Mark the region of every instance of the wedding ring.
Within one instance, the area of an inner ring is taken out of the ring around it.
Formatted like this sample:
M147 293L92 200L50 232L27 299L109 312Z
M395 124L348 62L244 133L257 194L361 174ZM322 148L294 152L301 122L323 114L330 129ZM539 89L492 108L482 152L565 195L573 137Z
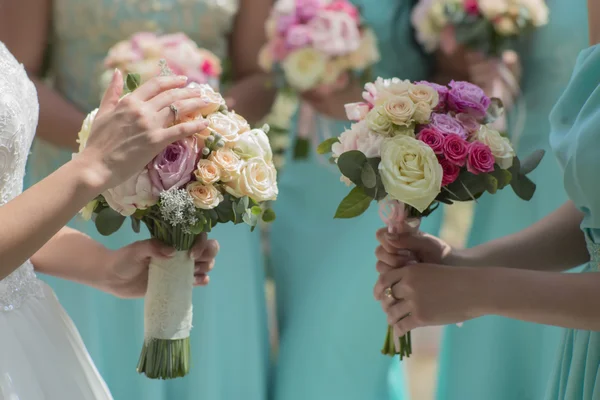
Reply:
M178 119L178 108L173 104L172 103L169 107L170 109L174 114L174 119L176 123Z
M393 292L392 287L389 287L384 290L384 295L389 299L397 300L394 295Z

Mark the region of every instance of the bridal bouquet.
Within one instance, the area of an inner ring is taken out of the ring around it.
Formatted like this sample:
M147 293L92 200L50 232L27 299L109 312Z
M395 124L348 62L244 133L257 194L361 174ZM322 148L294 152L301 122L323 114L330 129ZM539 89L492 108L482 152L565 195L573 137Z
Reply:
M268 41L259 53L259 63L262 69L268 72L275 70L280 73L278 77L281 89L295 94L313 90L327 92L340 89L346 86L351 78L367 75L369 68L380 59L375 34L361 22L359 10L347 0L278 0L266 24L266 32ZM301 101L298 128L298 140L295 145L295 157L300 158L306 157L310 146L309 135L317 131L314 125L315 112L308 103Z
M486 192L493 193L509 185L520 198L528 200L534 195L535 185L526 175L537 167L544 154L543 150L538 150L522 162L516 156L509 140L488 126L502 111L500 101L488 98L478 86L465 82L451 82L448 87L424 81L418 82L378 78L375 82L366 84L363 96L365 102L346 105L347 117L355 123L337 138L332 138L322 143L317 150L322 154L332 153L332 161L336 163L342 175L341 180L353 188L341 202L334 218L353 218L365 212L373 200L380 202L380 213L391 234L400 229L417 231L422 217L429 215L441 203L450 204L454 202L475 200ZM411 354L410 332L398 340L400 349L396 349L394 334L390 326L382 353L407 357Z
M190 369L190 347L189 336L192 325L192 293L194 264L187 253L202 232L208 232L219 223L247 224L253 229L260 221L271 222L276 214L264 204L276 199L278 192L271 148L266 134L268 124L261 129L251 129L243 117L227 109L223 98L209 86L191 83L204 90L203 96L207 104L198 115L184 116L188 118L206 118L210 123L207 129L190 138L172 143L153 159L144 169L121 184L104 192L82 210L84 218L94 218L97 229L102 235L110 235L119 229L127 217L131 217L133 229L139 233L140 223L144 223L153 237L179 250L170 260L154 259L150 264L147 292L145 298L145 338L137 370L151 378L167 379L185 376ZM84 149L97 110L88 115L79 134L80 151ZM129 74L126 81L128 90L133 91L138 86L140 77Z
M176 74L187 76L190 82L202 84L208 84L215 89L219 89L219 82L222 72L222 65L218 57L209 51L198 47L195 42L183 33L170 34L161 36L148 32L135 33L130 39L116 43L109 51L103 65L107 68L101 79L102 87L106 87L112 76L112 71L116 68L120 69L124 74L131 73L139 74L142 83L160 73L159 60L165 59L169 68Z

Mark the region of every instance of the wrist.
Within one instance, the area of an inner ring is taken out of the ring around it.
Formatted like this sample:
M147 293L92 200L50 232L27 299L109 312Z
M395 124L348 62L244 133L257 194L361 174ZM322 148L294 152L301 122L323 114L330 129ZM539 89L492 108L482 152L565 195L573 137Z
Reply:
M81 153L76 155L71 162L76 170L77 171L78 181L83 190L93 193L92 198L102 193L110 186L111 172L103 161L101 155L97 155L93 150L86 149Z

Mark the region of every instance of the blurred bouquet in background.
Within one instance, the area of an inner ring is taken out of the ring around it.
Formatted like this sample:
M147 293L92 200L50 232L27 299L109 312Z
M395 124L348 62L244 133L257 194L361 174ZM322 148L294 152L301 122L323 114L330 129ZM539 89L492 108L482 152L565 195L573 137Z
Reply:
M363 96L365 102L346 105L347 117L355 123L337 138L331 138L321 144L318 149L321 154L332 153L332 161L336 163L342 175L340 180L353 188L341 202L335 214L335 218L354 218L365 212L373 200L380 202L380 213L390 232L418 230L421 218L430 214L442 203L448 204L476 200L485 192L494 193L510 184L520 199L529 200L534 195L535 185L526 175L537 167L544 154L543 150L536 151L523 163L517 158L509 140L487 125L502 113L501 102L486 96L481 88L468 82L451 82L448 87L424 81L412 82L395 78L387 79L378 78L375 82L366 84ZM390 355L399 354L401 359L412 354L410 332L400 338L397 349L393 332L390 326L382 353Z
M192 137L172 143L153 159L144 169L121 184L104 192L85 207L81 213L85 219L93 218L98 231L104 235L110 235L121 227L127 217L131 217L133 230L139 232L141 223L145 224L153 237L176 249L177 253L170 259L151 259L147 292L145 298L145 337L137 371L153 379L170 379L187 375L190 367L190 349L189 334L192 327L192 292L194 263L187 253L202 232L208 232L219 223L246 223L253 230L261 220L267 222L274 220L276 214L265 204L276 199L278 192L272 151L267 136L268 126L253 130L243 117L228 109L222 96L206 84L192 83L188 86L200 88L206 105L193 115L179 115L176 123L204 117L209 123L208 128ZM84 150L97 110L87 116L79 133L80 152ZM128 74L126 83L129 93L137 88L141 79L138 75ZM163 73L168 68L162 63Z
M279 0L275 4L270 16L266 23L266 32L268 41L259 53L259 65L267 72L278 72L277 85L281 90L294 95L309 91L318 91L324 94L344 88L353 79L362 78L368 80L369 68L380 59L375 33L361 22L360 12L353 4L346 0ZM315 148L318 143L315 121L315 112L307 102L300 102L300 109L298 125L298 138L295 144L295 158L306 158L310 148L310 134L314 138Z
M109 51L104 61L104 65L107 70L101 77L101 85L104 90L110 81L114 69L118 68L125 75L129 73L135 73L139 75L142 83L149 79L158 75L161 71L158 60L165 60L168 66L175 74L187 76L190 82L201 84L209 84L214 90L219 90L219 81L223 71L221 63L218 57L208 50L200 48L188 36L183 33L160 35L148 32L135 33L130 39L116 43Z

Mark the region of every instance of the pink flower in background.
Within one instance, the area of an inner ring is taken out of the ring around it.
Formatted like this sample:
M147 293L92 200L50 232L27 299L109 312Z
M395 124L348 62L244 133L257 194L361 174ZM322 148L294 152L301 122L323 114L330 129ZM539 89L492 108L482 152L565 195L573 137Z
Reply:
M415 82L415 84L427 85L433 88L437 91L439 96L439 100L438 104L434 110L434 111L438 111L442 112L446 107L446 103L449 90L446 86L440 85L432 82L424 81Z
M145 209L157 203L158 199L158 195L154 193L149 174L147 169L143 169L141 172L131 177L127 180L119 185L104 192L103 196L111 208L125 216L130 216L138 209Z
M479 9L477 0L464 0L464 8L466 13L472 15L476 16L479 15Z
M362 102L353 103L345 104L345 110L347 118L352 121L359 121L364 119L369 111L371 107L366 103Z
M195 168L199 153L201 150L198 146L197 141L193 139L188 139L175 142L168 146L152 160L148 166L149 174L153 188L153 193L157 196L160 192L175 188L179 188L190 181Z
M473 116L466 114L461 113L454 116L462 125L466 130L469 136L477 132L481 126L479 122Z
M344 0L335 0L325 7L325 9L334 11L338 12L342 12L348 15L354 19L357 23L360 22L360 15L358 10L353 4L348 1Z
M442 186L445 186L456 181L460 173L460 167L454 164L448 160L443 157L438 157L438 160L441 166L443 171Z
M444 146L445 138L443 134L436 130L432 128L424 128L418 133L417 138L428 145L437 154L444 154Z
M293 48L297 48L305 46L309 44L311 40L311 33L309 28L305 25L293 25L287 32L286 39L286 43L288 47Z
M297 0L296 5L296 13L300 22L304 23L315 17L321 7L321 0Z
M467 139L467 132L461 123L451 116L447 114L442 114L432 113L429 126L435 129L443 134L450 135L456 135L463 139Z
M446 159L450 162L460 167L465 165L466 160L469 153L469 143L458 135L447 135L444 137L443 152Z
M449 85L451 89L448 94L448 106L454 111L458 113L465 113L473 116L477 118L482 118L485 116L491 101L489 97L487 97L481 88L468 82L463 82L451 81Z
M284 60L287 56L289 52L285 40L282 38L275 38L271 43L272 48L273 58L278 61L280 61Z
M190 38L186 35L185 34L180 32L181 33L177 33L164 35L159 38L159 42L165 47L178 46L182 44L190 41Z
M494 168L495 159L489 147L481 142L476 141L469 144L468 150L467 169L470 173L477 174L492 172Z
M295 25L299 22L296 15L294 14L290 14L292 15L281 15L277 20L277 32L281 35L285 35L290 28Z
M310 21L308 25L310 29L314 47L319 51L332 56L337 56L351 53L359 48L361 38L359 29L357 23L353 18L346 14L333 11L321 11L315 18Z

